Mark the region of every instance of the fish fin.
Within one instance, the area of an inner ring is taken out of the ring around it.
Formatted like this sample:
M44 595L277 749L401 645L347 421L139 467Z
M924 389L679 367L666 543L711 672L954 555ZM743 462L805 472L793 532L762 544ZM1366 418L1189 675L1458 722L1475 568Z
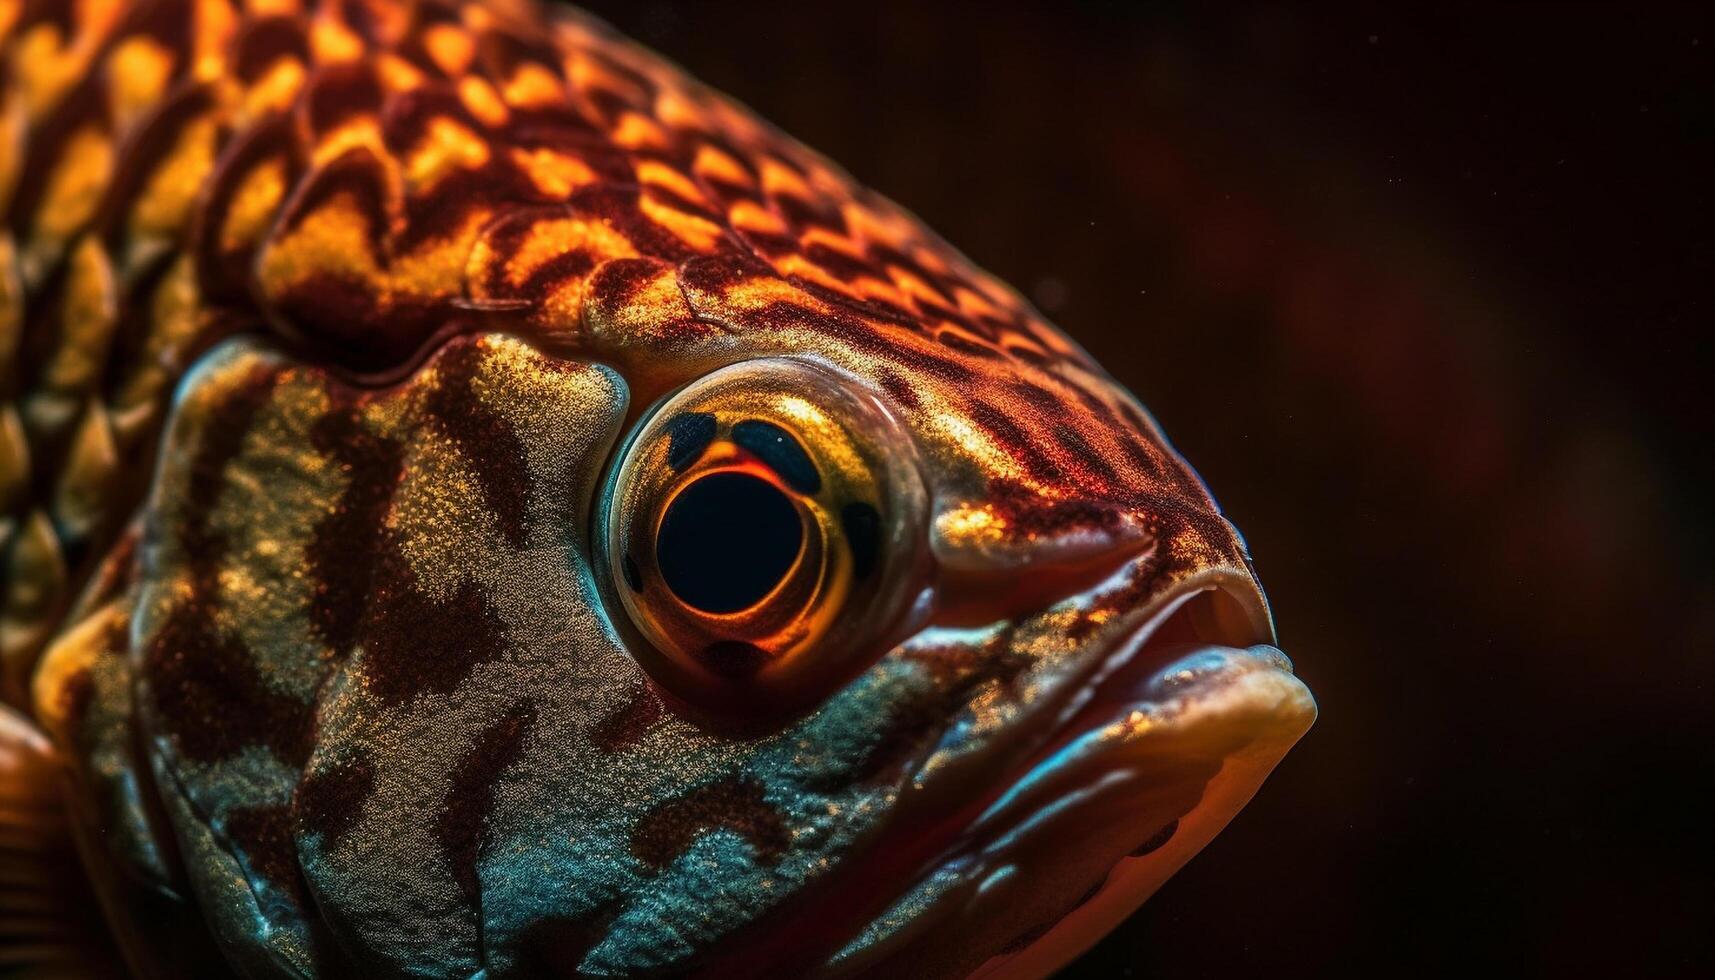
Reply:
M61 761L47 739L10 706L0 705L0 974L23 979L124 977L125 973L79 859L64 806Z

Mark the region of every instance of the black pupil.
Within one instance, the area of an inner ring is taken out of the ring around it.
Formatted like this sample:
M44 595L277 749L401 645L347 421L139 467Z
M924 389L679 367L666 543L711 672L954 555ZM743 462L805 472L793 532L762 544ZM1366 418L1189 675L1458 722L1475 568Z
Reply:
M670 504L662 520L656 542L658 568L667 586L682 602L701 611L718 614L735 612L753 606L771 591L789 571L801 547L803 530L799 515L784 493L766 480L743 472L721 472L700 478L681 491Z

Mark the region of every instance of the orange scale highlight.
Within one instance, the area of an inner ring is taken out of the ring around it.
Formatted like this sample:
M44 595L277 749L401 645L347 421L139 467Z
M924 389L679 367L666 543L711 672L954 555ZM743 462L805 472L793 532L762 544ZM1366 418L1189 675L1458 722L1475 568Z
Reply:
M275 60L265 72L241 97L240 120L252 120L273 112L282 112L289 109L303 87L307 74L305 66L295 58L283 57Z
M803 178L793 169L771 156L763 156L758 164L764 193L772 197L787 195L803 200L811 200L816 196Z
M524 62L502 88L502 97L507 104L517 108L531 109L556 107L566 103L567 97L563 81L546 67L532 62Z
M658 160L646 159L637 162L634 169L639 182L647 186L652 185L659 187L688 201L706 207L710 206L701 187L678 170Z
M859 276L848 284L855 293L864 299L880 301L912 314L921 315L910 298L887 281L868 276Z
M384 53L375 58L376 73L385 90L394 93L408 92L420 87L425 83L426 77L420 69L391 53Z
M369 28L375 36L378 45L386 47L396 46L403 40L414 19L413 12L408 4L371 4L366 4Z
M568 57L566 72L567 79L575 89L582 93L601 92L617 99L634 112L645 112L649 109L646 93L628 79L609 70L606 65L588 51L576 51Z
M324 15L318 17L312 22L310 32L310 46L312 59L318 64L333 64L358 60L365 55L363 41L344 24L330 16Z
M74 18L80 41L87 40L93 43L104 37L113 27L124 6L119 0L82 0L77 6Z
M442 72L449 76L457 76L465 73L474 57L475 44L469 33L451 24L440 23L431 26L422 33L421 41L429 57Z
M991 302L999 307L1009 310L1020 306L1020 298L1012 288L991 276L980 271L973 270L970 278L974 286Z
M938 250L927 247L920 242L914 240L904 250L917 265L934 275L944 277L948 275L951 271L948 264L942 257Z
M1032 339L1046 348L1062 356L1078 356L1078 349L1055 330L1037 318L1031 317L1024 320L1024 329Z
M745 112L713 93L707 95L705 108L716 123L719 131L728 141L742 148L757 149L770 145L773 141L771 135L756 120L749 118Z
M988 298L966 287L954 287L953 296L960 311L974 318L986 316L1000 319L1005 318L1004 310L990 302Z
M118 42L107 57L106 74L109 84L109 107L116 129L123 130L146 110L159 100L174 66L174 53L163 47L150 37L137 34Z
M833 200L841 200L850 196L852 192L849 182L819 160L811 160L808 177L810 185L823 197Z
M702 218L685 212L657 200L646 190L639 200L639 209L651 220L665 228L693 249L703 252L712 252L722 239L724 230L719 226Z
M837 252L857 262L871 264L870 260L861 247L857 245L847 236L836 231L818 226L809 226L802 234L800 240L806 249L813 244L818 244Z
M355 117L323 134L312 152L312 167L324 165L351 150L360 147L365 148L390 168L396 167L396 162L386 147L380 131L379 122L372 116L365 115Z
M456 84L461 102L478 121L491 128L501 128L510 117L509 110L493 87L484 80L474 75L466 75Z
M820 265L797 253L787 253L774 260L773 265L781 275L808 280L854 298L859 297L849 284L831 275Z
M614 143L632 151L650 151L664 153L671 149L672 141L667 131L654 120L637 112L625 112L609 134Z
M856 201L848 200L840 203L840 210L854 238L869 243L874 241L899 251L910 236L910 229L897 214L881 213Z
M754 190L756 183L750 172L736 159L713 145L703 144L697 149L691 165L692 173L700 177Z
M452 119L438 116L430 121L422 138L406 157L404 176L409 191L417 192L438 182L454 171L481 168L489 159L489 145L476 134Z
M781 236L788 234L789 230L783 220L774 212L752 201L741 200L734 203L728 211L728 218L734 228L742 232L748 232L760 235Z
M898 266L889 264L885 269L895 286L904 294L908 296L916 303L925 303L937 306L946 306L946 299L927 282L913 273Z
M704 109L677 87L662 88L657 95L654 108L656 117L664 124L672 128L693 131L702 131L708 128L709 118Z
M569 197L576 189L596 182L597 176L591 167L581 159L551 149L543 148L529 150L514 148L508 152L514 164L527 175L535 187L546 196L563 199Z

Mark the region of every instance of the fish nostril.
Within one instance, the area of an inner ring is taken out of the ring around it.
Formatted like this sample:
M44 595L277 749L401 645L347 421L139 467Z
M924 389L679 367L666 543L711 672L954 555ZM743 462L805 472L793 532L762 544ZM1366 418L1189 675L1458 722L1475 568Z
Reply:
M789 573L804 544L804 523L790 499L771 482L746 472L722 471L694 480L675 496L663 516L656 542L656 559L663 581L678 600L706 614L736 613L760 603Z

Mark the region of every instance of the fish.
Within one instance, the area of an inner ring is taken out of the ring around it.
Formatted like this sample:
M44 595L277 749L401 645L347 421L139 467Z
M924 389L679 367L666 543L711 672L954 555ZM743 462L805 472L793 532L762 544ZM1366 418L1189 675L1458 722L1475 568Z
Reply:
M1243 538L1141 404L1069 337L898 206L589 14L518 0L0 0L0 697L0 960L36 975L932 977L1043 977L1123 921L1230 821L1314 720L1317 705L1283 653Z

